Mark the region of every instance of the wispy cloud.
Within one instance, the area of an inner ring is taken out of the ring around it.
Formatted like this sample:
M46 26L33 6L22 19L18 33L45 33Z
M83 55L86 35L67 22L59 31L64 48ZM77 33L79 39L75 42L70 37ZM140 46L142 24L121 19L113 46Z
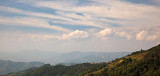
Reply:
M52 22L58 23L74 25L84 25L105 28L103 29L110 27L114 27L113 23L122 27L118 29L124 30L123 29L123 27L128 27L130 30L130 27L136 27L131 29L137 32L136 30L137 26L138 28L149 27L159 26L160 22L158 20L160 16L159 14L160 12L160 8L157 6L141 4L130 3L130 2L119 0L88 0L92 2L91 3L87 3L80 5L76 5L78 4L77 1L73 2L71 2L63 0L61 2L61 0L59 1L40 1L34 2L33 1L32 6L40 8L44 8L49 9L56 10L56 14L62 17L68 18L68 20L57 21L55 20ZM80 15L76 14L78 13L82 14Z
M53 22L56 23L65 24L78 25L89 26L100 27L104 27L102 26L101 26L93 21L89 20L87 20L88 18L92 19L91 16L87 15L81 16L81 19L79 17L80 17L80 15L78 16L78 15L74 13L70 13L67 15L72 17L66 17L66 14L61 12L62 13L58 12L57 11L57 15L55 15L51 14L53 15L45 13L40 13L28 11L24 11L19 9L8 7L0 6L0 11L4 11L8 12L21 14L30 16L39 17L47 18L54 19ZM73 19L74 16L74 18L78 18L80 19L78 21L77 19Z
M88 32L84 31L77 30L67 33L59 35L53 34L38 33L32 33L34 34L29 33L15 32L9 33L9 31L7 32L2 32L0 33L1 35L0 39L3 40L7 41L5 40L12 41L23 41L27 40L36 41L41 41L56 40L64 40L79 39L85 39L89 37Z
M142 3L133 3L126 0L82 0L84 1L78 0L22 0L17 0L14 2L8 1L7 4L0 5L0 27L3 27L0 32L1 38L0 36L1 45L7 43L9 44L8 40L27 43L28 40L32 44L37 44L33 41L41 42L45 46L49 44L59 47L62 45L67 47L64 48L69 48L73 50L73 46L75 46L74 48L78 49L82 46L84 47L88 46L88 49L93 48L90 46L99 46L98 50L99 49L105 50L110 47L115 48L109 45L112 44L116 44L121 42L127 45L131 42L135 44L142 42L141 44L147 42L153 44L159 42L160 34L159 29L160 31L160 20L159 22L160 15L160 11L159 0L149 0L153 2L152 4ZM33 27L38 29L41 28L49 29L56 30L56 31L41 33L24 32L23 30L15 29L14 31L6 28L11 26L14 27L14 26L18 27L20 26L22 27L26 26L31 28ZM76 48L76 44L81 44ZM10 32L3 33L8 30ZM17 31L20 32L21 33L17 33ZM146 0L140 1L142 2ZM69 44L73 42L73 44ZM64 42L68 42L67 44ZM95 48L91 50L95 50ZM127 46L122 46L125 47Z
M155 6L143 5L138 4L134 4L126 2L119 0L99 0L101 1L97 0L89 0L93 2L92 4L80 6L76 5L76 3L71 3L67 1L66 2L56 1L41 1L33 3L33 6L39 7L43 7L52 9L62 11L66 11L82 13L89 14L93 16L104 17L109 17L125 19L139 18L143 18L152 17L150 16L151 15L154 16L155 18L155 14L158 14L159 16L160 9ZM151 9L153 11L151 11L147 9ZM150 14L150 15L148 15L146 14Z
M0 24L10 25L15 26L25 26L34 27L45 28L52 29L63 32L67 32L71 31L71 30L58 26L54 25L51 25L49 24L47 19L42 19L31 17L0 17Z
M64 20L62 19L67 20L67 18L62 17L50 14L46 13L41 13L37 12L39 13L36 12L26 11L15 8L9 7L0 6L0 11L4 11L8 12L21 14L30 16L39 17L49 18L56 19L60 19Z

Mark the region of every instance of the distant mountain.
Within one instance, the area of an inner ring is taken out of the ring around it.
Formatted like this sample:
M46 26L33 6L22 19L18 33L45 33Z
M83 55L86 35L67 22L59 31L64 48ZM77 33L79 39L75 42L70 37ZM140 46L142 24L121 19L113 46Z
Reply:
M7 74L8 73L21 71L27 69L31 68L32 67L39 67L45 64L41 62L15 62L8 60L0 60L0 74Z
M75 52L71 52L63 53L52 52L38 51L20 51L18 52L1 52L0 55L0 59L9 60L24 62L25 60L25 62L28 61L26 62L34 61L38 61L51 64L52 65L54 65L64 63L68 64L73 63L78 63L93 62L107 62L116 58L118 58L126 55L130 53L131 52L77 52L79 51Z
M63 53L52 58L51 59L50 61L54 63L58 63L56 64L63 63L82 63L91 62L89 63L96 62L94 63L101 62L107 62L116 58L118 58L126 55L130 53L128 52L70 52L68 53Z
M18 62L25 62L38 61L52 64L56 64L56 61L52 62L52 58L54 58L58 55L62 54L63 53L53 52L42 51L32 50L26 50L24 51L10 52L4 52L0 51L0 60L10 60Z
M92 62L96 63L101 62L107 62L112 60L126 55L130 53L128 52L88 52L88 54L91 54L77 59L72 60L75 62L77 62L81 63L88 62L92 63ZM82 54L83 56L83 53Z
M60 65L50 66L52 65L47 64L39 68L23 71L22 72L12 73L4 76L160 76L160 45L159 45L147 50L142 50L135 52L134 52L131 54L121 58L118 58L109 62L101 63L85 63L68 66Z

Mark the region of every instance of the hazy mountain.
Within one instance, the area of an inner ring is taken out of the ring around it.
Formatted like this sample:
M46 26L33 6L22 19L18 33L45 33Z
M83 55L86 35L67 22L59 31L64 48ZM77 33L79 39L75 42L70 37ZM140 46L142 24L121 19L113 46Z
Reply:
M118 58L109 62L103 63L86 63L73 65L69 66L59 65L52 66L48 64L45 65L39 68L25 71L16 73L14 73L6 75L7 76L159 76L160 74L160 45L159 45L147 50L142 50L135 52L134 52L131 54L121 58Z
M116 58L118 58L126 55L130 53L128 52L72 52L68 53L65 53L60 55L56 57L58 60L61 60L61 62L66 63L70 63L70 62L74 63L78 63L91 62L96 62L94 63L101 62L107 62Z
M0 59L7 60L9 60L24 62L38 61L51 64L54 65L61 63L77 63L92 62L106 62L126 55L130 53L128 52L73 52L63 53L53 52L37 51L21 51L19 52L4 52L0 53Z
M45 64L41 62L15 62L8 60L0 60L0 74L5 74L13 72L17 72L23 70L28 69L32 67L39 67Z
M3 60L10 60L20 62L30 62L35 61L47 63L53 64L49 61L53 59L50 58L56 58L54 57L58 55L62 53L55 52L51 52L41 51L32 50L30 51L24 51L10 52L0 52L0 59ZM54 62L53 63L54 65Z

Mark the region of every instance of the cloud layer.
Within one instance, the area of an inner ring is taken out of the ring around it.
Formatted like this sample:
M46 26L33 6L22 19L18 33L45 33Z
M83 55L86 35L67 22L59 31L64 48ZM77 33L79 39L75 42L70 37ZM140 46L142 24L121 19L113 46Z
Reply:
M0 34L0 38L2 43L0 45L3 45L9 43L9 41L21 41L19 42L31 41L31 43L36 44L33 42L41 42L46 41L44 44L49 44L45 43L55 41L52 44L54 45L57 40L57 47L61 47L61 45L70 47L71 49L75 44L79 44L76 49L74 48L71 50L75 50L81 48L80 46L84 45L88 46L88 50L94 46L98 46L98 44L102 44L103 46L99 46L103 51L110 47L107 43L110 39L110 43L114 43L121 42L123 39L126 46L128 42L139 42L143 41L147 43L156 44L160 41L160 20L159 22L160 14L160 5L158 0L149 0L150 3L143 2L139 3L135 1L134 3L130 1L126 0L87 0L83 1L79 0L26 0L17 0L13 2L6 0L4 4L0 4L0 27L1 29ZM25 27L34 28L44 32L40 32L35 29L36 33ZM67 41L74 41L65 45ZM59 41L63 43L58 44ZM16 28L18 27L24 27L22 28ZM53 50L54 48L49 49ZM111 48L114 49L114 47ZM85 43L80 43L83 42ZM30 48L33 49L35 48Z

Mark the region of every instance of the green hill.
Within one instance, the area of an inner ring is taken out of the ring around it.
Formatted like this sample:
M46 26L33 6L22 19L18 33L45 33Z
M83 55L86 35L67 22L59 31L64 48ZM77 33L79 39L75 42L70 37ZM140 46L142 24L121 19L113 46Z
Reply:
M99 70L100 69L101 69L106 66L106 63L100 63L96 64L90 63L81 63L83 64L78 64L69 66L65 66L60 64L58 65L52 66L49 64L47 64L39 68L34 68L19 72L15 73L12 73L5 76L82 76L86 74L87 73L88 73Z
M135 52L132 53L132 54L125 57L120 58L112 61L108 63L107 67L104 67L103 69L90 73L89 73L84 76L160 76L160 43L159 45L147 50L143 50Z
M35 68L31 69L16 73L12 73L5 76L160 76L160 45L158 45L150 49L146 50L141 50L133 53L124 57L116 59L112 61L105 63L88 63L78 64L70 66L58 65L52 66L48 64L45 65L39 68Z
M45 64L41 62L15 62L8 60L0 60L0 74L5 74L13 72L17 72L23 70L28 69L32 67L39 67Z

